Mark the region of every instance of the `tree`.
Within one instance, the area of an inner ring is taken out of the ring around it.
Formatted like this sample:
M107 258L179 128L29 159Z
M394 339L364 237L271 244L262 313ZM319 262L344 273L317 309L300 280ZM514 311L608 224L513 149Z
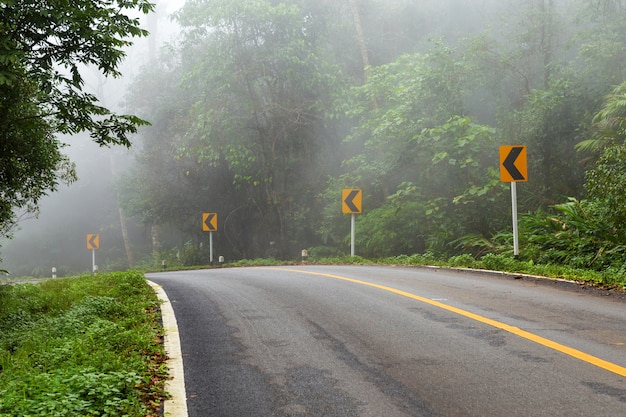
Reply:
M59 180L72 181L75 177L73 166L61 152L61 143L54 138L52 130L46 122L38 117L39 107L32 98L37 90L35 84L27 79L21 77L14 80L10 86L3 83L0 87L0 233L5 236L10 234L15 216L14 209L19 208L35 212L38 199L48 190L57 186Z
M72 165L62 153L63 144L55 135L86 132L100 145L130 145L129 135L148 122L132 115L118 115L101 105L93 94L87 92L81 70L82 66L95 66L105 76L120 76L118 68L125 55L123 48L130 45L129 37L146 36L147 32L140 28L139 20L128 16L133 11L148 13L153 10L153 4L146 0L117 0L111 1L77 0L70 3L60 0L40 1L12 0L3 2L0 9L0 145L2 152L0 163L0 227L6 232L15 218L14 210L20 208L34 210L40 198L48 192L56 190L60 180L72 181L75 177Z
M572 62L579 44L571 24L567 19L579 9L570 1L540 0L525 0L517 5L520 9L514 18L518 28L518 33L508 33L502 42L495 37L490 41L484 35L478 38L472 50L474 61L483 76L489 77L483 81L493 91L498 104L497 117L502 144L515 143L528 145L530 179L523 189L520 204L523 210L545 208L558 202L565 196L581 197L583 189L583 165L575 163L578 157L574 149L575 144L581 139L581 132L596 98L591 92L581 72Z
M625 234L623 231L623 226L626 221L626 196L623 191L623 185L626 180L626 146L622 143L605 148L602 153L595 167L586 173L586 181L585 186L587 190L589 198L601 203L601 206L605 208L605 222L613 227L616 231L619 231L623 243Z
M576 148L581 151L586 151L599 152L608 147L618 144L622 144L626 142L626 82L616 87L611 93L605 97L603 108L598 111L593 118L593 137L577 144Z
M151 229L152 255L157 256L162 247L160 228L169 224L183 230L190 216L184 208L196 206L190 200L204 194L195 190L188 190L186 183L194 166L185 166L181 163L188 151L183 143L184 131L189 122L188 115L195 96L181 88L181 77L185 70L181 65L179 53L171 46L165 46L157 57L150 61L132 83L126 99L128 105L144 117L153 121L150 126L142 130L140 137L142 143L136 148L136 161L118 184L124 209L137 221Z
M339 69L327 62L321 48L328 41L319 23L325 10L311 7L314 3L300 6L296 2L195 0L188 2L178 15L179 21L187 31L182 55L186 74L186 86L196 101L190 109L190 122L178 148L195 151L181 153L181 163L191 163L190 174L199 173L206 182L211 181L211 194L221 196L213 205L222 204L221 218L225 219L222 230L239 257L264 256L284 256L300 246L306 230L300 227L301 220L310 210L310 197L320 191L318 178L324 175L324 158L332 159L332 134L324 123L325 114L334 96L343 86L338 80ZM207 170L221 175L206 175Z
M370 210L360 218L359 248L365 256L380 256L427 249L444 250L450 241L469 232L488 233L494 230L489 215L494 205L492 198L502 191L489 168L489 153L494 147L494 129L474 123L465 115L463 88L469 77L468 68L453 49L439 42L426 54L405 55L392 63L372 68L370 76L365 84L354 89L353 101L346 104L357 123L349 140L362 145L362 150L344 164L347 171L338 181L331 181L326 196L329 208L324 212L325 222L319 232L337 240L331 230L339 230L338 211L333 209L337 200L337 185L365 188L365 204Z
M598 95L606 94L610 88L623 82L626 77L626 2L622 0L582 0L580 10L577 15L578 23L581 27L576 39L579 43L578 60L574 63L585 78L584 82L588 89Z
M511 112L503 117L503 138L510 143L520 143L528 146L529 158L529 181L525 186L525 196L521 199L524 209L535 210L559 203L565 195L579 198L583 193L584 173L583 164L579 163L580 155L576 153L575 147L581 138L581 125L585 119L587 110L593 105L592 99L585 94L574 81L560 80L553 83L548 90L538 89L529 94L523 108Z

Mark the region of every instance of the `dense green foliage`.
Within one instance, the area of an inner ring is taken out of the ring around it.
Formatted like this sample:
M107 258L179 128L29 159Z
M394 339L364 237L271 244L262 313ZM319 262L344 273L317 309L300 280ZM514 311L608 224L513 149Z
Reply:
M163 347L157 341L162 330L158 322L158 300L141 273L128 272L52 280L38 284L0 285L0 416L144 416L158 405L163 395L162 385L165 374Z
M506 252L510 243L510 203L507 186L498 180L498 145L521 143L529 146L529 181L521 186L520 213L531 213L522 222L524 258L550 263L586 259L580 266L603 268L607 263L587 258L590 252L603 252L608 237L621 244L623 237L591 232L569 233L583 237L578 246L537 226L567 206L567 198L598 208L592 221L619 229L621 200L616 149L597 158L595 143L622 144L623 138L606 139L609 125L619 133L620 89L606 96L626 75L620 67L626 42L621 25L626 19L624 2L556 1L539 0L471 3L462 7L468 21L456 21L456 13L439 14L449 2L411 7L405 2L360 1L346 4L310 1L192 0L175 16L184 29L181 43L169 47L162 59L145 71L131 101L163 125L144 131L145 144L136 169L123 184L128 210L152 229L169 228L183 243L160 238L153 255L180 263L182 254L194 254L193 264L207 255L206 240L199 227L200 212L217 212L221 221L216 245L228 260L266 256L294 260L302 248L332 256L348 251L349 220L340 211L341 188L363 188L364 212L357 220L357 253L370 258L429 251L444 256ZM437 15L430 27L415 25L430 15ZM388 42L381 42L380 24L389 29ZM451 23L459 26L454 36L443 37ZM162 247L173 247L178 259L172 259ZM488 17L493 30L480 32ZM157 99L145 100L146 85Z
M31 98L36 92L36 85L27 79L16 80L9 86L0 83L0 146L0 219L0 231L4 236L11 230L14 208L28 208L32 210L40 197L49 189L54 189L61 178L71 182L74 175L72 165L61 153L62 144L53 136L52 128L44 121L38 118L39 110L36 103Z
M116 115L100 104L94 94L88 92L83 73L86 66L94 67L105 76L120 76L118 68L125 54L123 48L130 44L128 38L148 35L140 28L138 19L131 18L126 14L136 9L147 14L154 6L146 0L112 1L79 0L75 2L12 0L0 4L0 232L6 236L15 219L15 210L35 211L40 198L49 192L56 190L60 181L71 181L76 178L72 165L62 153L63 143L55 136L62 134L89 133L94 141L102 145L119 144L130 146L129 135L146 122L132 115Z
M341 213L341 189L362 188L364 212L356 220L356 254L372 259L429 252L442 257L509 253L512 246L509 186L498 177L498 146L519 144L528 146L528 181L517 187L522 261L571 263L604 271L619 264L625 217L622 191L626 70L626 0L496 0L460 2L456 0L354 0L343 2L311 0L189 0L173 17L183 30L176 42L165 46L139 73L126 98L130 110L153 123L139 132L135 163L117 184L122 208L144 231L133 248L144 266L207 264L209 236L201 231L201 213L218 213L218 230L214 235L215 256L224 255L227 261L261 258L298 259L302 249L325 256L340 256L349 252L350 219ZM585 214L572 223L568 217L570 204L578 204ZM567 224L568 233L559 233L555 224ZM110 259L109 265L123 266L126 262ZM592 254L612 253L613 260Z
M588 200L577 200L572 198L568 202L556 205L548 211L539 211L522 215L519 222L520 244L524 249L520 259L538 265L564 265L582 270L594 270L602 273L602 280L607 283L626 281L626 271L623 266L626 262L626 248L622 231L616 228L608 221L607 206L600 201ZM484 259L485 254L495 254L512 257L512 233L502 232L488 239L480 236L465 236L458 241L459 245L471 252L481 254L479 260Z

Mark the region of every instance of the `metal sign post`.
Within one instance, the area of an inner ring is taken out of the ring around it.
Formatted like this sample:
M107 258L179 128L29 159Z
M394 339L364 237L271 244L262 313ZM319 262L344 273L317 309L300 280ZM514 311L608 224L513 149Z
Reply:
M97 270L97 266L95 262L95 253L96 249L99 249L99 235L97 234L87 234L86 243L87 249L93 250L92 251L92 273L96 274Z
M209 233L209 240L210 248L209 246L210 256L210 264L213 264L213 232L218 230L217 213L202 213L202 227L203 231L207 231L211 233Z
M213 264L213 232L211 231L209 235L210 245L210 264Z
M351 215L351 257L355 257L355 215L353 212Z
M354 257L355 255L355 214L359 214L362 213L362 189L344 189L342 192L342 212L345 214L351 214L351 256Z
M517 216L518 218L517 207L517 188L516 186L517 182L511 182L511 189L512 211L513 232L514 246L514 257L516 260L519 256L519 242L518 225L518 221Z

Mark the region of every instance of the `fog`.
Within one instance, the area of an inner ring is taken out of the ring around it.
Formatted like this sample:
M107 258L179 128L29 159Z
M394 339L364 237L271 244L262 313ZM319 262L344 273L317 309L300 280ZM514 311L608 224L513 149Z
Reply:
M122 240L119 231L120 223L115 185L115 177L133 164L134 150L121 147L99 147L86 134L71 136L63 136L59 138L65 144L64 153L75 163L78 180L70 185L61 184L58 190L41 199L38 213L23 213L15 229L13 239L0 239L0 269L5 269L13 275L50 276L54 267L59 276L92 271L92 253L86 247L86 236L93 233L101 235L101 247L96 254L96 262L102 270L124 267L124 262L118 260L125 258ZM135 39L134 45L126 51L127 56L121 67L122 78L103 78L96 69L86 68L82 71L89 92L95 94L104 106L119 113L133 113L124 104L127 88L139 74L141 67L147 64L150 58L161 45L175 41L180 29L170 16L181 7L178 0L158 0L155 12L149 16L141 16L143 27L150 30L150 37ZM141 242L144 231L141 227L131 224L131 232L138 237L137 244Z
M400 139L404 131L393 131L388 144L366 139L362 133L378 131L367 124L368 114L376 118L380 114L367 108L358 115L329 117L317 106L306 107L308 112L283 108L299 105L315 95L329 107L342 97L333 97L334 90L312 76L302 81L286 70L287 83L278 76L270 82L270 76L296 61L286 59L270 69L264 60L262 74L248 76L254 92L235 84L244 71L237 60L246 60L251 75L270 52L262 49L271 42L292 51L296 44L283 45L273 37L284 32L261 23L255 29L267 37L249 38L232 49L215 47L229 44L229 21L202 26L202 36L194 33L193 8L180 16L190 26L186 36L170 16L184 5L177 0L158 0L155 14L142 18L150 37L136 40L120 70L124 76L118 79L103 79L92 68L83 70L89 87L109 109L148 118L153 125L137 134L132 148L100 148L85 135L64 138L65 152L76 165L79 180L40 200L38 216L22 217L12 239L0 242L1 267L14 275L48 276L55 267L59 276L91 271L92 252L86 247L87 234L100 234L100 247L95 254L99 270L115 270L135 266L153 266L169 256L179 260L186 249L194 250L193 262L206 262L206 236L199 230L199 215L204 211L219 211L220 225L216 240L220 253L230 258L269 256L288 258L311 245L331 252L345 244L346 221L332 211L333 188L363 186L370 209L394 211L389 206L416 189L430 201L452 200L469 188L454 190L452 184L459 175L444 170L445 185L408 170L427 163L436 169L435 156L419 159L436 146L415 145L415 138ZM552 128L546 110L542 120L530 106L536 90L552 90L556 73L569 83L579 82L591 91L584 91L590 107L569 111L573 118L591 115L610 86L623 81L623 71L610 63L590 76L581 61L594 59L579 54L585 44L575 35L585 27L593 29L598 19L583 7L591 2L572 0L503 1L499 0L347 0L340 2L292 0L307 13L302 25L323 35L310 41L317 53L337 69L320 75L320 79L357 86L368 76L359 53L359 35L352 25L360 17L369 59L374 70L413 54L422 54L418 64L433 88L413 87L433 97L420 106L433 108L410 114L427 121L405 128L419 132L445 123L450 116L471 117L473 122L494 127L491 141L541 140L542 128ZM564 181L537 182L526 201L542 199L533 208L546 206L564 195L581 197L583 170ZM128 213L120 209L120 177L127 176L155 183L139 191L149 208ZM412 230L404 224L379 226L363 215L369 233L384 233L403 228L421 240L390 250L413 251L427 248L437 231ZM457 226L453 233L488 233L508 223L506 217L494 222L468 214L479 230ZM570 153L584 120L575 120L545 142L561 135ZM234 1L219 2L219 12L238 22L253 21L251 17L228 8ZM176 61L172 66L189 72L169 74L155 62L158 56ZM436 81L438 75L448 71L468 84L457 87L450 79ZM150 101L181 102L181 108L149 108ZM476 164L486 171L490 158L480 149ZM470 185L478 187L491 181L482 170ZM306 70L320 63L296 51ZM412 208L431 214L433 207L422 207L413 195ZM368 102L376 109L390 104L380 97ZM440 98L455 92L462 95L455 104ZM293 88L294 80L324 85ZM245 138L268 135L265 146ZM371 248L386 237L367 236ZM597 2L611 7L623 7L622 2ZM158 157L151 169L146 169L145 160ZM178 53L161 55L166 44ZM235 128L229 125L259 111ZM141 109L132 107L142 95L144 100ZM491 186L493 200L503 192ZM149 78L146 65L160 75ZM294 16L284 11L282 25ZM155 88L137 91L144 82ZM586 21L582 22L569 10L576 10ZM395 164L386 170L377 167L388 162ZM449 191L448 195L434 195L436 189ZM310 22L322 15L330 21ZM370 90L389 88L382 82ZM343 140L352 134L358 138L347 143ZM487 215L487 209L474 208L477 213ZM350 169L353 160L366 161ZM449 168L458 162L450 156ZM356 15L347 7L354 2ZM571 71L558 72L571 64ZM129 239L124 243L123 226ZM449 106L437 116L440 107Z

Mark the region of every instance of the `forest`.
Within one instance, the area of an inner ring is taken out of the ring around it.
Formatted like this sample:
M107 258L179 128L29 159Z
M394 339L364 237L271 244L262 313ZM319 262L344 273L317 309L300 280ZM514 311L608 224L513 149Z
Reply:
M216 213L218 226L212 237L216 254L231 260L263 258L298 260L303 249L316 259L350 253L350 216L341 212L341 189L363 189L363 212L356 215L356 255L370 259L427 252L438 257L513 253L510 184L499 180L499 146L526 145L529 181L517 184L521 258L544 264L562 264L626 274L626 195L623 191L626 175L626 0L188 0L172 17L181 31L175 39L154 49L125 92L125 108L152 124L141 128L132 140L132 158L118 171L103 207L108 207L107 224L99 226L105 243L98 254L109 269L161 265L207 265L210 237L202 230L201 213ZM58 246L48 244L39 257L48 263L38 268L32 260L19 262L27 275L65 261L67 271L82 268L60 258ZM7 243L6 250L17 260L16 248Z

